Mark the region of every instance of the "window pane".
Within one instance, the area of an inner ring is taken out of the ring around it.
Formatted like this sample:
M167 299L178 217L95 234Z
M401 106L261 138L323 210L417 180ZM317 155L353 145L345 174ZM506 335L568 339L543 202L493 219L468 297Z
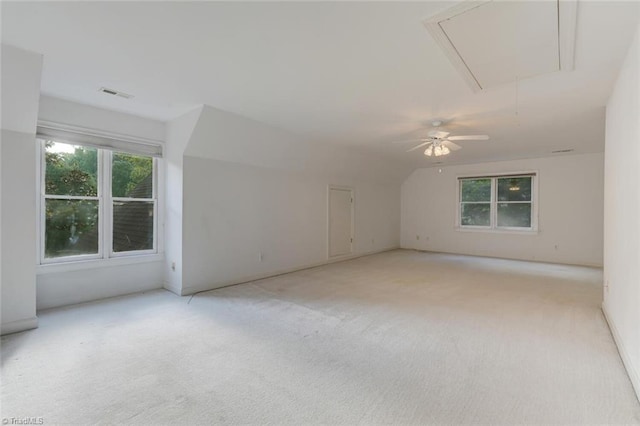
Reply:
M488 179L469 179L461 180L461 201L466 202L473 202L478 201L487 202L491 202L491 179L487 178Z
M98 200L74 200L46 199L45 245L45 257L47 258L98 253Z
M114 152L112 158L112 195L115 197L140 198L152 198L153 194L153 158Z
M138 201L129 201L125 202L114 202L113 207L113 251L117 252L153 249L154 202Z
M49 141L45 143L45 159L46 163L45 176L45 190L46 194L54 195L97 196L97 149L56 142Z
M490 226L490 203L463 203L461 206L461 225L466 226Z
M528 176L529 177L520 177L498 178L498 201L531 201L532 187L532 177Z
M516 227L531 228L531 203L498 203L497 219L499 227Z

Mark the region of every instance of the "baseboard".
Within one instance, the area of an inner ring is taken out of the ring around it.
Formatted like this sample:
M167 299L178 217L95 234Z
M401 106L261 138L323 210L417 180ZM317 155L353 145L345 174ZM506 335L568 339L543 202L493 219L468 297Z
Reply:
M168 282L165 281L163 284L163 288L175 294L180 296L181 294L181 287L172 283Z
M540 259L530 259L518 257L504 257L469 253L445 251L406 247L399 247L404 250L411 250L419 252L439 254L445 254L467 256L493 259L508 260L548 264L570 266L576 266L600 269L604 268L602 263L566 263L555 261Z
M37 328L38 326L38 320L37 316L29 318L1 324L1 335L5 335L24 331Z
M165 286L167 289L179 295L185 296L201 292L208 291L231 286L274 277L285 274L326 265L334 263L352 260L363 257L399 249L399 245L369 252L345 256L334 258L311 264L308 264L292 268L274 271L265 274L261 274L250 276L246 276L238 279L219 282L203 286L187 286L182 288L180 292Z
M620 335L615 325L608 314L605 306L603 302L602 306L602 310L606 321L608 325L619 353L627 372L638 399L640 402L640 375L633 364L629 354L625 347Z

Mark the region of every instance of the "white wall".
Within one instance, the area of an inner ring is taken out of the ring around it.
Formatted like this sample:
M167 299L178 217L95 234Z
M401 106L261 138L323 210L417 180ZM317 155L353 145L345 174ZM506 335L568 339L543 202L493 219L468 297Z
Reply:
M2 334L25 330L37 326L35 291L35 256L36 252L34 224L36 218L35 181L35 135L42 63L42 56L37 54L8 46L2 44L1 65L1 133L0 194L2 210L0 226L2 233L0 244L2 254L0 268L1 316L1 330Z
M329 183L354 187L355 204L354 254L358 255L399 247L400 201L400 184L380 184L363 181L347 176L314 175L200 158L185 157L184 261L184 293L210 288L327 262L327 200ZM258 258L263 253L263 262Z
M355 189L355 225L354 256L399 246L400 184L409 172L403 166L341 147L321 145L303 141L293 135L246 118L204 106L185 152L183 184L182 294L212 288L327 262L327 193L329 184L351 186ZM259 261L259 253L263 253L263 262ZM167 256L167 263L175 261Z
M159 254L137 259L134 264L128 259L114 259L91 261L73 265L43 265L37 267L37 309L43 309L83 302L153 289L162 288L164 279L164 250L161 242ZM49 121L89 129L164 142L165 136L165 125L161 122L50 97L41 96L38 118L42 121ZM160 238L163 234L162 215L159 218Z
M162 288L163 279L163 260L156 260L151 262L134 263L105 266L89 266L79 269L73 269L61 272L48 271L37 276L37 309L44 309L78 303L148 290Z
M35 199L35 134L27 134L3 129L1 136L2 163L1 167L2 193L2 263L1 267L2 283L2 334L37 327L36 308L35 254L36 256L35 235L36 204Z
M402 186L402 221L401 244L403 248L549 262L602 266L603 224L603 154L585 154L446 167L439 168L426 168L415 170ZM467 175L515 172L537 171L539 192L538 233L530 234L476 232L456 230L457 194L457 176Z
M159 121L78 103L44 95L40 96L38 119L42 121L49 121L60 124L64 124L112 133L164 142L165 138L165 124Z
M407 168L396 161L382 158L350 148L305 140L301 137L247 118L205 105L185 151L186 156L205 158L269 168L316 174L357 176L368 181L381 183L402 182L408 174Z
M164 287L177 294L181 294L182 284L182 269L183 225L183 162L184 152L203 108L199 107L192 111L167 123L167 141L164 159L166 171L165 243Z
M637 32L607 106L606 121L605 166L605 211L604 268L605 286L603 307L620 352L637 394L640 398L640 187L640 36Z

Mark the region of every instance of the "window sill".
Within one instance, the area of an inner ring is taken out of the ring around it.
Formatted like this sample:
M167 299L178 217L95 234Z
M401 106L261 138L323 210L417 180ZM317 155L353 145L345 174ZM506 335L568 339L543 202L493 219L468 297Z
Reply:
M36 266L36 274L38 275L50 273L67 272L103 268L115 267L136 264L142 264L147 263L160 262L164 260L164 254L160 253L153 253L155 254L133 255L104 259L97 259L41 264Z
M531 229L525 230L511 229L489 228L482 228L460 227L459 226L454 229L459 232L480 233L498 234L519 235L537 235L540 231L537 229Z

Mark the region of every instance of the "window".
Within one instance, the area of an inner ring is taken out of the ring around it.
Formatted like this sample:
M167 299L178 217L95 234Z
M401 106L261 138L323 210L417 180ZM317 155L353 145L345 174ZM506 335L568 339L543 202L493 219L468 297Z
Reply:
M112 152L111 157L111 172L112 236L113 240L112 250L117 253L122 252L146 250L154 250L154 237L156 200L154 199L153 176L153 158L122 153Z
M157 159L153 157L48 139L39 139L41 150L41 186L40 263L110 258L113 257L157 253Z
M535 174L524 174L520 175L471 177L459 179L459 210L458 223L461 228L480 229L521 230L535 230Z

